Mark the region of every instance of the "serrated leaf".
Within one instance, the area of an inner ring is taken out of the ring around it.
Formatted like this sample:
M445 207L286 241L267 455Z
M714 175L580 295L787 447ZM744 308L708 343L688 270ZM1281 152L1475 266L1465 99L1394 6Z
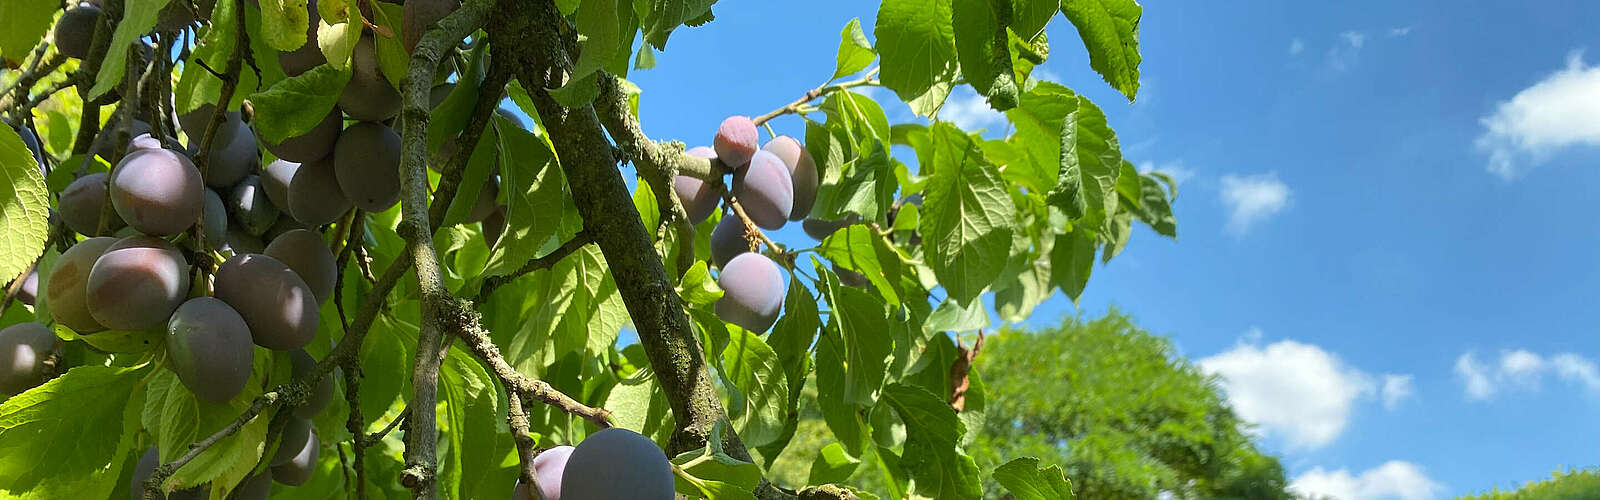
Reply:
M991 107L1002 112L1017 105L1018 89L1012 71L1006 33L990 4L990 0L953 0L955 43L961 71L966 81L981 95L986 96Z
M825 239L818 248L820 254L835 264L866 276L873 286L886 300L891 305L899 305L904 292L901 286L903 273L903 260L900 254L882 237L865 225L856 224L837 231Z
M506 216L508 227L494 246L483 276L497 276L511 273L533 258L553 237L562 236L562 220L575 212L568 207L573 203L568 195L564 174L554 161L554 154L548 142L542 138L512 125L501 116L494 117L496 134L499 138L502 188L506 198Z
M724 292L711 276L708 270L708 265L706 261L697 261L685 273L681 280L679 287L679 293L687 305L696 306L701 306L713 304L722 297ZM655 212L652 198L649 212ZM645 193L649 193L649 189L641 189ZM645 227L653 227L653 224L649 224ZM648 210L641 210L642 214Z
M551 97L564 107L570 108L581 107L593 101L599 95L599 87L597 81L598 75L592 73L581 78L570 79L562 88L547 90Z
M918 495L930 498L972 499L980 498L982 493L978 468L974 460L959 449L959 442L966 431L964 425L947 403L937 396L920 387L903 384L892 384L884 388L883 399L892 406L907 426L907 438L900 464L912 479L911 488Z
M220 98L222 83L221 79L200 67L198 61L205 61L214 71L223 71L236 43L235 23L214 23L207 27L184 66L197 69L182 72L174 88L175 110L180 114L187 113L206 104L216 104ZM250 37L250 50L256 63L255 67L242 69L234 96L227 105L227 109L237 109L245 98L265 86L269 86L285 77L273 50L259 37ZM218 0L211 16L217 19L234 19L235 9L239 8L237 0ZM246 8L246 28L250 33L259 32L261 21L259 11Z
M867 38L861 26L860 18L853 18L841 31L839 44L836 56L836 68L832 78L836 79L840 77L856 73L866 68L877 56L871 43Z
M445 415L440 421L441 433L448 441L449 446L444 450L440 470L441 495L447 498L478 498L483 496L483 479L499 465L496 452L501 451L500 434L491 430L503 424L507 405L501 397L494 377L468 353L460 349L453 349L447 353L440 370L439 395Z
M623 36L622 29L625 19L618 13L622 11L631 11L631 4L618 4L628 0L586 0L577 12L576 27L579 35L583 38L582 49L569 77L569 85L573 82L577 82L589 76L614 60ZM627 32L630 44L632 32Z
M862 415L862 407L841 397L818 397L817 403L825 422L836 439L853 455L859 456L864 452L870 441L866 423ZM826 335L817 342L816 367L816 385L818 393L831 395L842 394L846 386L847 368L843 359L842 348L834 337Z
M348 68L356 44L362 35L364 25L360 11L355 4L356 0L324 0L318 3L320 18L318 26L317 43L328 64L338 69Z
M307 0L259 0L258 4L262 15L262 27L256 35L262 37L268 46L280 51L292 51L300 48L306 43L309 24L309 12Z
M865 139L863 143L867 149L861 155L841 164L831 163L837 160L836 148L845 144L845 132L829 126L817 133L820 145L813 148L823 148L822 176L811 216L827 220L836 220L852 213L860 215L864 220L880 220L892 203L898 184L891 169L889 154L883 142L872 138ZM808 142L812 140L813 128L808 126Z
M47 34L51 26L52 17L59 8L59 3L42 0L32 1L10 1L0 2L0 18L5 20L5 29L0 31L0 54L9 64L18 65L29 55L31 51Z
M190 444L205 438L231 423L261 392L261 378L270 364L265 358L266 349L256 349L257 360L251 379L242 392L226 403L212 403L198 400L170 370L158 371L149 382L143 417L144 424L154 436L163 462L171 461L186 453ZM228 488L245 478L266 450L265 440L269 418L257 418L248 423L238 432L219 441L174 473L165 486L173 490L186 488L208 482L219 483Z
M1052 282L1076 303L1081 296L1092 270L1095 259L1096 243L1095 237L1080 229L1075 230L1057 236L1051 252Z
M837 335L828 335L818 342L826 342L839 353L845 367L842 391L829 397L869 407L877 400L877 393L885 379L885 362L892 348L888 319L885 315L883 302L864 291L840 285L830 274L822 290L830 309L830 327ZM826 271L819 266L819 273Z
M0 126L0 193L13 193L0 202L0 280L9 281L26 270L43 251L49 231L49 199L45 181L33 156L18 134L10 126Z
M1009 0L1011 4L1012 20L1010 27L1012 31L1024 41L1031 41L1040 34L1044 32L1046 26L1059 10L1061 2L1060 0Z
M644 39L658 50L665 50L665 45L672 31L679 26L706 15L717 0L647 0L647 9L643 18L642 27Z
M714 424L706 445L700 449L682 453L671 459L681 472L675 475L678 490L692 495L698 493L709 499L744 498L755 498L750 494L761 482L762 476L760 468L753 463L734 458L725 452L722 445L725 424L720 420ZM708 483L720 483L724 486L707 485Z
M809 350L816 338L821 325L816 300L799 280L791 278L783 309L784 315L778 319L767 341L779 359L789 386L790 399L788 406L791 410L796 406L810 368L811 356Z
M951 3L947 0L883 0L878 11L874 32L880 59L880 80L884 86L894 91L904 101L909 102L927 94L936 82L953 80L956 67L956 55Z
M556 275L571 275L570 281L574 284L570 293L570 303L554 335L554 355L560 357L569 352L577 352L589 355L606 352L616 340L621 328L629 319L624 304L597 245L586 245L557 264L551 271Z
M730 342L722 352L722 369L733 386L729 392L728 412L738 434L748 446L757 447L773 442L780 437L788 411L789 390L781 362L774 350L755 333L736 327L730 329Z
M860 464L860 460L848 454L840 443L834 442L823 447L816 456L811 465L807 483L816 485L840 482L848 479Z
M1058 500L1075 498L1070 483L1059 466L1053 465L1042 467L1039 458L1024 457L1012 460L995 469L992 474L993 478L1018 500Z
M132 437L124 434L124 412L146 367L120 368L97 366L80 366L40 386L10 398L0 405L0 448L6 456L26 459L0 460L0 489L34 498L106 498L117 485L123 458L132 447ZM62 425L69 418L73 425Z
M325 65L320 65L299 75L286 78L252 95L248 98L257 113L252 123L261 139L270 143L276 143L305 134L321 123L334 108L342 91L351 76L349 69L341 70Z
M1097 221L1116 210L1115 185L1122 161L1121 153L1114 133L1107 124L1104 113L1087 99L1058 84L1050 82L1040 82L1023 95L1019 107L1006 113L1018 130L1011 139L1012 144L1024 151L1036 173L1030 176L1050 184L1037 186L1047 192L1049 204L1075 220L1090 217ZM1054 178L1050 181L1042 180L1047 176Z
M403 43L404 37L403 6L395 3L381 2L373 2L376 25L389 33L376 32L373 34L376 54L381 72L395 89L400 89L408 72L411 56Z
M919 161L928 178L919 227L925 258L949 296L964 304L972 301L999 276L1010 250L1014 208L996 168L985 160L970 137L952 125L939 121L930 131L930 143L925 155L919 152Z
M1138 31L1143 9L1136 0L1061 0L1061 11L1076 27L1089 54L1091 67L1101 74L1106 82L1126 96L1130 102L1135 99L1139 85L1139 65L1141 61L1138 46Z
M672 430L674 423L664 393L656 381L650 368L646 366L621 381L612 389L605 402L603 407L612 412L613 422L617 427L633 430L647 436L661 436Z
M964 304L947 297L928 318L925 324L927 330L937 332L967 332L979 330L988 327L990 322L987 312L982 301L974 301Z
M126 0L123 17L117 25L94 83L87 96L91 100L104 95L123 80L130 46L154 27L159 13L167 4L169 0Z

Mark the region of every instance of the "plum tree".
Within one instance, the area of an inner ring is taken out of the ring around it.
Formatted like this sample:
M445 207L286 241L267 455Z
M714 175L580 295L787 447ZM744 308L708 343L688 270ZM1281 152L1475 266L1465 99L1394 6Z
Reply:
M135 465L130 478L130 499L139 500L143 498L143 484L145 480L149 479L160 462L158 449L153 445L142 455ZM205 486L198 486L176 491L164 496L165 500L203 500L209 498L209 488Z
M114 211L107 212L106 205L109 201L106 195L106 185L109 177L108 173L92 173L78 178L60 192L58 208L62 221L75 232L88 236L106 236L125 226L125 221ZM105 222L105 230L101 230L101 216L109 216Z
M399 167L401 138L394 130L384 124L369 122L359 122L348 127L340 134L334 150L333 163L338 184L347 198L357 207L367 211L375 212L384 211L398 202L400 193Z
M55 27L52 36L54 44L61 54L71 58L83 59L87 57L92 43L96 25L102 11L97 5L90 3L80 3L64 12Z
M171 316L167 326L166 350L171 369L188 389L201 399L215 403L227 402L241 391L250 378L253 358L252 336L242 317L231 307L221 300L211 297L197 297L184 302Z
M748 116L732 116L725 119L720 125L713 138L713 148L718 159L730 168L740 170L747 164L758 149L759 141L759 134L754 123Z
M309 423L306 423L306 437L300 446L289 448L295 451L288 459L271 467L271 472L274 480L285 485L296 486L305 484L315 472L320 445L320 441L315 430L310 428ZM290 443L286 441L280 445L280 450Z
M305 403L295 408L294 416L303 419L309 420L315 417L325 409L332 400L334 389L333 378L325 377L316 385L312 387L312 391ZM314 370L317 361L303 350L295 350L289 352L292 364L292 373L294 377L299 378L305 377Z
M49 312L55 321L81 334L93 333L105 329L89 312L86 292L89 275L96 261L118 239L109 237L95 237L79 242L64 252L56 262L46 286L46 297L50 307Z
M724 189L721 181L709 181L686 175L679 175L674 178L673 186L690 219L691 223L698 224L706 219L720 204ZM715 151L710 147L701 146L688 149L686 153L692 156L709 159L716 159Z
M746 238L746 228L741 219L732 214L725 214L713 230L710 241L710 249L713 262L720 268L726 266L730 260L739 255L751 251L750 244Z
M381 72L372 35L363 35L356 44L350 63L351 75L338 100L338 107L353 119L361 121L378 122L388 120L398 113L400 106L400 96Z
M298 275L285 264L266 255L247 253L235 255L224 262L215 273L214 296L228 303L243 317L256 344L270 349L293 350L305 347L316 334L319 321L319 314L316 300L310 289Z
M261 235L279 220L280 210L269 198L259 176L253 174L245 177L233 186L227 201L227 205L234 221L247 232L254 235Z
M296 162L314 161L325 157L332 152L343 125L341 113L336 108L320 122L306 133L286 139L276 144L264 141L265 148L280 159Z
M317 66L323 65L328 61L319 46L318 33L320 14L317 0L308 0L307 4L309 21L306 36L306 43L293 51L280 51L278 55L279 63L286 74L293 76L299 75Z
M319 226L333 222L352 208L352 202L342 193L336 177L332 156L323 159L301 164L295 169L287 190L288 212L296 219L308 225Z
M782 160L790 174L793 192L792 206L788 217L790 221L801 221L809 215L815 200L820 180L820 176L814 161L804 146L796 139L787 135L780 135L764 144L763 150L770 152Z
M213 148L210 153L206 171L203 175L207 186L219 189L234 185L259 166L259 155L255 135L248 125L242 121L239 114L228 112L227 117L215 134Z
M750 159L748 166L735 172L733 186L733 193L743 206L748 216L760 227L770 230L776 230L782 227L788 220L794 200L794 187L788 169L780 158L768 151L757 151Z
M164 240L151 236L137 235L120 239L110 245L96 261L90 271L85 289L86 301L90 314L100 324L115 330L141 330L162 324L184 300L189 290L188 264L177 248Z
M229 223L229 217L226 206L221 197L214 191L208 188L204 191L204 200L202 216L204 237L208 245L219 248L225 244L227 231Z
M718 317L756 333L765 332L776 321L783 301L785 286L783 274L778 264L767 257L758 253L748 252L735 257L722 267L717 280L724 292L723 297L716 302L715 310Z
M112 171L109 184L111 202L119 216L133 228L145 234L160 236L174 235L195 224L202 213L204 198L200 173L185 155L167 149L139 150L128 155Z
M560 483L562 500L636 499L647 500L670 499L674 497L673 474L671 465L663 451L650 439L631 430L613 427L591 434L578 444L567 459Z
M325 302L332 297L338 271L334 257L327 245L315 232L303 229L293 229L277 236L267 245L263 253L283 263L293 270L310 288L319 303Z
M0 329L0 394L13 395L18 394L41 384L54 375L62 342L46 325L34 322L22 322Z

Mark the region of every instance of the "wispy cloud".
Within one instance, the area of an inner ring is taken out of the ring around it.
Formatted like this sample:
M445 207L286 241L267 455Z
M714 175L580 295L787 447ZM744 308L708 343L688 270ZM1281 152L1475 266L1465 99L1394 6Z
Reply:
M1222 186L1221 199L1230 212L1227 224L1227 230L1236 234L1242 234L1261 221L1280 212L1288 205L1291 195L1291 189L1277 178L1276 173L1270 173L1247 176L1224 175L1221 179Z
M1318 497L1324 496L1339 500L1426 500L1434 498L1443 491L1443 486L1430 478L1420 466L1406 461L1393 460L1353 475L1348 469L1326 470L1321 467L1314 468L1296 477L1291 484L1291 489L1303 495Z
M1232 349L1199 360L1202 371L1219 376L1229 402L1242 418L1257 425L1265 433L1282 437L1291 449L1315 449L1332 443L1343 431L1357 402L1381 390L1385 399L1403 399L1410 391L1410 375L1385 375L1383 388L1379 389L1370 375L1348 366L1336 356L1317 346L1290 340L1282 340L1265 346L1259 345L1260 329L1252 329ZM1404 380L1391 387L1390 380Z
M1351 30L1340 33L1338 42L1331 47L1327 54L1327 66L1334 71L1343 72L1353 67L1359 60L1360 52L1366 44L1367 37L1365 33L1359 31Z
M1288 48L1289 55L1294 56L1303 52L1305 48L1305 44L1303 40L1297 37L1292 40Z
M1181 186L1195 177L1197 173L1194 169L1187 167L1181 159L1172 161L1159 163L1152 161L1144 161L1138 165L1138 170L1142 173L1148 173L1154 171L1159 171L1168 174Z
M1513 96L1510 100L1499 103L1493 114L1479 120L1486 130L1475 141L1476 148L1488 155L1488 171L1506 180L1515 179L1559 151L1575 146L1600 146L1600 109L1600 66L1585 65L1582 51L1574 51L1568 55L1566 66Z
M1385 409L1392 410L1398 407L1399 403L1411 397L1413 392L1413 375L1396 375L1390 374L1384 376L1380 392L1381 398Z
M1391 37L1404 37L1409 35L1413 30L1413 26L1408 25L1408 26L1390 28L1387 34Z
M1512 390L1537 391L1547 376L1578 386L1592 393L1600 394L1600 366L1594 361L1574 353L1561 353L1547 357L1522 349L1501 351L1498 362L1492 364L1479 361L1475 353L1469 351L1459 356L1455 363L1454 370L1457 377L1463 384L1465 393L1469 399L1482 401L1492 399L1496 394Z

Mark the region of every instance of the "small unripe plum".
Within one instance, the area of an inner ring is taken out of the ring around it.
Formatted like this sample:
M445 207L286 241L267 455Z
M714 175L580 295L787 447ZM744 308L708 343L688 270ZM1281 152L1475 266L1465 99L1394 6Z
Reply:
M337 276L337 267L335 258L328 246L316 232L302 229L288 231L276 237L265 248L264 254L280 261L292 269L310 288L319 303L327 301L332 296Z
M181 232L198 221L204 202L204 188L199 172L185 155L171 150L156 149L137 151L128 155L112 171L109 184L111 201L116 211L128 225L145 234L157 236L170 236Z
M309 15L309 20L306 39L306 44L293 51L278 53L279 62L285 73L289 76L297 76L315 67L326 63L326 59L318 44L318 28L320 17L316 0L309 0L307 4Z
M233 185L258 166L260 158L254 133L241 119L237 113L229 113L214 138L205 176L206 185L215 188L224 188ZM195 146L199 146L197 138Z
M105 204L109 202L106 192L106 185L109 177L108 173L92 173L76 179L60 193L58 208L63 222L75 232L88 236L108 235L125 226L125 222L114 210L108 215L111 219L106 221L104 234L100 231L102 213L106 215Z
M214 403L224 403L230 400L244 388L251 375L253 355L252 337L242 317L231 307L222 301L212 297L197 297L186 302L173 313L168 323L166 348L171 367L183 384L200 399Z
M80 334L88 334L106 329L90 314L86 292L88 279L93 266L99 258L118 239L109 237L90 238L73 245L58 258L46 287L46 295L51 316L57 322Z
M777 319L783 301L785 289L783 275L778 265L770 259L758 253L751 252L738 255L722 268L717 281L725 293L715 306L715 312L723 320L759 334L771 327Z
M63 55L73 58L82 59L87 58L101 11L98 6L88 3L82 3L65 11L60 17L54 29L52 37L57 50Z
M203 227L205 242L211 247L220 249L226 242L226 235L228 227L228 217L226 206L219 195L211 189L205 189L205 202L203 206Z
M355 45L350 64L351 76L338 101L339 108L352 118L361 121L382 122L394 116L399 112L401 101L398 93L381 72L372 35L363 35Z
M814 161L803 145L795 138L785 135L780 135L767 143L763 149L774 154L781 159L789 171L793 187L793 202L788 220L797 221L805 219L809 214L814 203L820 181L820 176Z
M215 273L214 295L234 308L244 319L256 344L270 349L291 350L303 348L315 337L319 323L319 311L315 297L302 279L285 264L269 256L258 254L240 254L227 259Z
M404 45L408 53L413 52L423 35L429 27L460 7L460 0L411 0L404 3L402 31Z
M300 167L300 163L278 159L263 168L260 176L261 182L270 202L282 212L287 214L289 205L289 187L295 174Z
M89 312L99 324L118 330L142 330L163 324L186 298L189 287L188 264L178 249L162 239L151 236L138 235L121 239L109 246L91 268L85 291Z
M392 128L381 124L370 122L359 122L348 127L340 134L334 150L334 169L338 183L346 197L357 207L370 212L380 212L389 208L399 201L400 191L399 169L401 138Z
M303 445L299 447L297 452L287 461L271 468L273 479L280 483L292 486L299 486L308 481L316 469L320 443L319 439L314 429L308 431L308 436Z
M144 482L150 478L156 467L160 465L159 453L156 447L152 446L143 454L136 464L130 480L130 499L135 500L143 499ZM166 500L204 500L209 498L209 486L196 486L190 488L173 492L163 497L157 496Z
M816 219L807 219L802 222L802 227L807 235L818 241L822 241L835 232L852 224L858 221L859 217L854 214L851 214L843 218L831 221Z
M339 110L334 109L325 118L309 131L302 135L286 139L278 144L265 143L267 149L275 155L282 159L294 162L305 162L321 159L332 153L335 143L339 136L343 123Z
M794 191L788 169L776 155L766 151L758 151L752 157L748 166L734 174L733 193L751 220L764 229L777 230L786 224L793 205Z
M332 156L319 160L301 164L295 171L289 185L288 195L289 201L289 213L299 221L312 226L319 226L331 223L350 210L352 206L351 201L342 192L335 174Z
M752 251L750 245L745 236L746 229L741 219L731 212L724 215L713 230L710 240L710 248L713 260L719 268L726 266L728 262L738 255Z
M294 416L304 419L311 419L317 416L331 402L334 390L332 376L325 376L313 387L305 403L294 408ZM314 371L317 361L302 350L298 350L290 352L293 377L297 380L307 376Z
M759 136L755 123L747 116L732 116L725 119L720 125L713 139L713 148L718 159L730 168L738 170L750 161L759 146Z
M662 450L648 438L630 430L613 427L592 434L576 447L566 462L561 481L561 498L567 500L635 499L647 500L664 500L674 498L674 481L670 463Z
M232 189L227 201L235 222L249 233L259 235L265 232L279 219L280 209L270 201L260 177L255 175L249 175L238 182Z
M62 345L61 340L44 324L33 322L22 322L0 329L0 393L13 396L46 382L55 372L55 357Z

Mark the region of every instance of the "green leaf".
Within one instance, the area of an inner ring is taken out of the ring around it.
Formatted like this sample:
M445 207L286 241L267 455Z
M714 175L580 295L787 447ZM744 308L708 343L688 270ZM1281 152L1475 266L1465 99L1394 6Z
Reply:
M730 342L722 353L722 369L732 386L729 391L729 402L727 410L737 433L748 446L757 447L771 443L780 437L788 412L789 392L781 362L775 351L756 334L741 328L730 328Z
M132 448L132 435L124 433L124 412L146 367L118 368L99 366L80 366L40 386L10 398L0 405L0 444L9 460L0 460L0 490L35 498L107 498L119 481L122 459Z
M561 105L568 108L581 107L593 101L599 95L599 89L597 81L598 75L592 73L581 78L570 79L562 88L548 90L549 94Z
M440 432L448 441L448 448L444 450L439 482L444 498L477 498L485 496L483 481L490 471L498 468L498 452L503 452L498 433L492 430L503 423L507 405L501 398L493 376L463 349L453 349L447 354L440 371L439 390L444 416L440 421Z
M612 412L613 422L616 426L636 431L647 436L659 436L664 435L673 429L674 423L664 392L654 378L652 371L647 365L628 377L622 380L612 389L605 402L603 407Z
M937 82L953 81L956 68L956 52L950 0L883 0L878 11L874 32L881 61L880 82L893 91L904 101L911 102L932 90Z
M252 67L241 71L236 91L226 108L237 109L246 97L251 95L258 89L276 82L285 77L274 50L267 46L261 37L250 37L250 46L259 74ZM194 71L183 71L173 91L176 103L175 110L180 114L189 112L206 104L216 104L220 98L222 81L210 72L202 69ZM206 61L215 70L222 71L226 60L232 55L236 42L235 23L214 23L207 28L185 63L185 67L199 68L199 61ZM234 9L240 8L237 0L218 0L212 16L217 19L231 19L236 15ZM262 20L258 10L246 9L246 29L252 33L258 32Z
M837 231L825 239L818 248L820 254L835 264L865 275L890 305L898 305L904 292L902 287L903 261L900 254L882 237L865 225L856 224Z
M834 148L844 144L844 132L829 126L816 133L826 158L819 168L823 172L811 216L827 220L837 220L851 213L857 214L867 220L879 220L892 204L898 184L891 167L889 155L884 142L874 139L863 141L869 149L859 156L841 164L831 163L837 159ZM808 142L813 139L812 127L808 126Z
M1061 4L1061 0L1010 0L1012 16L1011 30L1024 41L1032 41L1035 37L1044 32L1045 27L1058 11Z
M318 28L317 42L329 65L339 69L348 67L356 44L362 35L364 28L362 16L356 4L357 0L323 0L318 3L320 18Z
M1171 209L1171 202L1168 197L1169 192L1155 176L1164 174L1155 171L1152 176L1134 175L1140 184L1138 209L1134 211L1139 219L1159 234L1175 239L1177 238L1176 221Z
M262 14L262 27L255 35L263 38L267 46L280 51L292 51L300 48L308 41L306 36L309 25L309 12L307 0L259 0L258 4Z
M837 127L845 133L845 142L847 146L855 146L865 144L870 140L888 142L891 138L891 129L884 111L875 101L861 94L846 90L832 93L824 101L820 108L827 115L829 127Z
M44 179L32 154L13 128L0 125L0 175L0 193L12 193L0 202L0 272L1 280L9 280L21 274L43 251L50 230L48 220L50 203Z
M665 50L665 45L672 31L681 25L687 24L710 13L710 8L718 0L641 0L647 3L647 10L643 17L642 28L644 39L658 50Z
M573 286L570 298L570 303L554 335L554 354L559 357L574 351L591 355L606 352L615 342L622 326L629 321L628 313L598 247L594 245L586 245L558 263L552 271L557 275L571 274Z
M472 189L471 186L482 186L493 181L492 176L498 169L498 162L500 155L500 145L496 135L490 136L492 131L486 129L470 153L468 161L463 171L456 195L446 213L443 226L453 226L465 223L477 205L479 195L483 193L483 189Z
M961 71L967 82L981 95L986 96L991 107L1003 111L1016 106L1019 91L1012 72L1007 34L990 5L990 0L953 0L955 41Z
M575 217L563 172L554 161L554 154L548 142L542 138L512 125L501 116L495 119L496 136L499 136L502 188L506 198L506 218L509 225L494 247L483 276L498 276L511 273L533 258L538 251L553 237L560 235L564 217Z
M973 301L964 305L948 297L928 318L924 326L928 331L937 332L947 331L958 332L966 332L979 330L988 327L990 322L987 312L982 301Z
M0 18L5 20L5 29L0 31L0 55L11 65L20 65L38 43L47 35L52 23L52 18L61 5L47 0L20 0L0 2Z
M1011 142L1026 152L1039 177L1054 177L1054 181L1037 187L1048 192L1048 202L1074 220L1089 217L1097 219L1116 212L1115 182L1123 159L1114 133L1107 124L1104 113L1089 100L1056 83L1040 82L1023 95L1019 107L1007 112L1008 116L1018 129Z
M402 89L402 83L407 76L411 55L403 43L404 37L403 6L395 3L381 2L373 2L376 24L390 31L389 37L378 33L373 34L376 54L381 72L395 89Z
M949 123L938 122L930 130L930 144L925 154L919 153L919 162L929 178L924 191L925 198L919 227L925 258L949 296L963 303L971 302L999 276L1010 250L1014 208L996 168L985 160L970 137Z
M1076 305L1092 271L1095 258L1096 238L1080 229L1075 230L1057 236L1051 254L1051 266L1053 270L1052 282L1071 298Z
M840 443L834 442L822 448L811 464L810 472L807 480L808 484L817 485L841 482L849 478L861 463L859 459L849 455Z
M349 69L339 70L327 65L320 65L297 76L289 77L253 94L248 98L256 112L253 123L262 140L271 143L277 143L309 132L332 112L340 94L351 76Z
M622 29L627 20L618 14L622 11L631 11L631 5L625 0L585 0L577 13L576 28L582 41L582 50L569 77L569 84L582 80L612 62L616 56L623 36ZM632 32L626 33L630 44L632 39Z
M869 443L869 434L867 424L863 417L863 408L855 403L835 396L844 393L849 376L843 353L844 349L836 339L837 333L828 328L816 344L816 385L818 394L826 394L831 396L817 398L818 405L827 426L836 438L850 454L861 457Z
M690 495L701 495L710 500L727 499L754 499L752 493L761 482L762 476L760 468L753 463L736 459L726 453L722 446L722 435L725 431L723 422L719 421L714 424L706 445L702 449L682 453L671 459L672 463L678 466L675 472L675 480L678 491Z
M169 0L126 0L124 7L124 16L117 25L94 83L87 96L87 100L99 98L122 81L127 65L127 56L131 45L154 27L159 13L167 4Z
M836 69L832 77L834 79L859 72L867 67L877 56L871 43L867 38L862 28L859 18L853 18L842 30L840 34L840 42L836 57Z
M907 425L907 439L900 465L908 472L912 480L911 488L916 494L931 498L974 499L982 497L979 472L974 460L959 449L959 443L965 432L965 426L946 402L923 388L904 384L893 384L884 389L883 396Z
M778 357L788 383L790 399L787 407L791 410L796 407L810 369L811 357L809 350L816 338L821 325L816 300L798 279L791 279L783 308L784 315L778 320L768 338L769 344Z
M827 342L840 354L846 368L842 392L829 396L870 408L877 398L877 393L885 379L885 362L893 346L883 302L864 291L840 285L830 275L823 291L830 308L830 323L838 336L826 335L818 342Z
M1138 46L1138 30L1143 8L1134 0L1061 0L1061 11L1076 27L1089 54L1091 67L1099 73L1109 85L1124 94L1130 101L1134 100L1140 83L1138 67L1141 61Z
M190 444L205 438L233 422L261 391L261 379L270 363L265 349L255 349L257 359L252 379L243 392L228 402L220 404L200 401L168 370L156 371L148 386L142 421L154 436L163 462L171 461L186 453ZM245 478L264 452L269 419L258 418L245 425L236 433L219 441L176 472L164 486L173 490L186 488L207 482L221 483L227 489Z
M686 303L692 306L703 306L712 304L722 297L724 293L711 276L708 270L708 265L706 261L697 261L683 276L678 290L680 295ZM649 193L646 188L644 192ZM645 227L652 227L652 224Z
M992 474L993 478L1018 500L1054 500L1075 498L1070 484L1059 466L1053 465L1040 468L1040 459L1031 457L1024 457L1015 459L995 469Z

